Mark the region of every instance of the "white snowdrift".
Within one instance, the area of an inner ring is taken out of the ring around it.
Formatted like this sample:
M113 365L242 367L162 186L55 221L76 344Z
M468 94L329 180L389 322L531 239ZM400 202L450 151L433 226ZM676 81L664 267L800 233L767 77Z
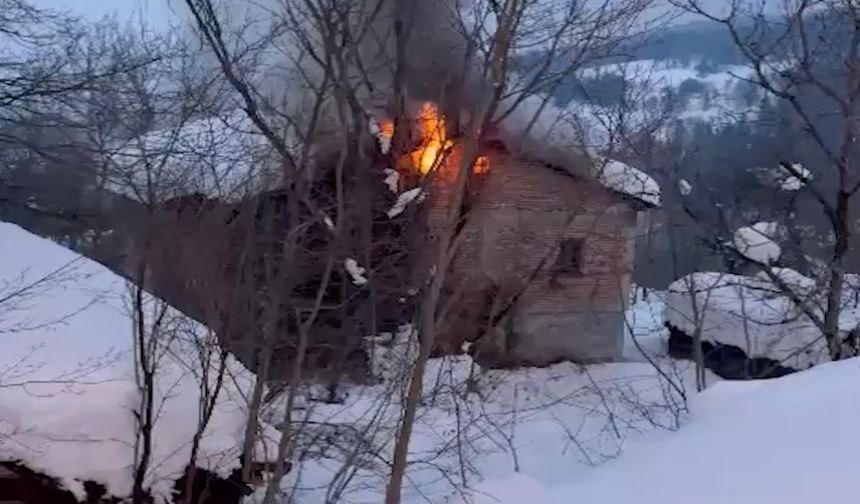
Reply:
M647 362L648 358L655 358L666 355L666 349L667 330L663 324L666 310L665 301L666 293L661 291L649 291L646 299L638 299L640 291L635 285L631 290L638 296L625 312L625 341L623 347L623 356L625 360L641 362Z
M406 209L408 205L414 201L421 203L425 196L425 194L420 186L403 192L398 195L398 198L394 205L387 211L387 215L389 218L393 218L401 214Z
M0 460L18 460L36 470L58 478L67 488L82 497L82 481L92 480L105 484L112 495L125 496L131 491L136 429L134 415L140 396L134 380L131 321L125 304L126 288L123 281L104 267L10 224L0 223L0 241L3 245L3 259L0 263L0 300L13 291L20 293L0 305ZM197 425L199 392L197 378L204 365L215 365L196 354L195 343L205 334L200 327L185 320L182 326L184 337L163 348L156 398L159 413L154 433L153 457L146 484L156 496L165 497L189 460L190 444ZM202 441L197 465L225 476L238 464L245 419L245 391L252 384L250 374L236 361L228 358L225 385ZM267 435L276 435L269 427Z
M699 272L687 276L671 284L667 297L666 320L690 334L696 329L696 312L702 328L702 340L738 346L750 355L784 361L786 366L801 369L829 360L826 349L826 343L820 331L792 300L780 292L772 281L763 276L750 277L710 272ZM821 306L820 292L815 281L793 270L774 268L774 273L791 287L798 295L812 306ZM849 275L843 302L844 311L840 320L840 329L847 331L853 329L860 321L855 285L859 285L853 275Z
M677 432L631 448L618 459L579 478L573 484L544 490L542 504L566 504L572 501L607 504L756 504L763 503L804 504L808 503L851 504L857 502L856 469L860 452L860 438L846 434L854 431L860 419L860 404L852 399L860 395L860 358L825 365L776 380L745 382L720 382L703 393L692 403L692 421ZM525 501L506 499L507 485L502 483L496 503L518 504ZM483 490L493 492L493 484L488 481Z

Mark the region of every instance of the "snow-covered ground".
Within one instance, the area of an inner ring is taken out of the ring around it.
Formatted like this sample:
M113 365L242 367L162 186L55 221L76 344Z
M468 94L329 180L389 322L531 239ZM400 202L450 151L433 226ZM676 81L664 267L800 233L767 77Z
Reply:
M691 364L665 358L664 311L673 312L671 293L650 292L645 300L640 294L628 311L627 362L584 366L564 362L547 368L511 371L480 370L468 356L432 360L410 450L410 464L404 488L404 503L565 503L575 501L627 504L850 502L855 494L851 473L860 444L851 433L860 419L860 409L849 399L860 393L860 360L849 360L768 382L722 383L708 375L709 391L696 395ZM0 275L0 460L18 459L59 479L79 494L83 478L106 483L113 494L127 495L131 482L135 423L133 413L140 399L133 377L132 331L125 284L102 267L12 225L0 224L0 238L5 252ZM377 385L342 389L342 403L333 404L313 399L319 394L312 388L299 398L291 418L298 454L282 488L299 503L333 502L378 503L382 498L403 392L404 357L414 352L415 333L406 325L398 334L375 337L375 371L385 379ZM193 344L206 335L191 324L165 350L158 397L160 409L150 486L161 496L183 468L196 423L200 361ZM245 416L245 397L251 376L230 359L226 387L202 446L200 464L224 473L236 465ZM282 423L284 400L276 400L264 411L264 425ZM277 437L270 427L266 438Z
M635 362L585 366L563 363L543 369L480 372L476 385L468 386L472 363L467 357L433 360L425 385L429 390L421 408L410 448L411 465L404 491L404 502L458 502L464 490L486 479L507 479L521 474L546 487L563 485L575 476L588 474L593 467L621 454L629 440L645 434L675 429L683 423L687 412L681 394L693 395L691 365L660 360L671 382L660 376L651 364ZM309 455L287 485L296 492L297 502L321 502L326 489L335 482L356 445L354 437L362 433L369 450L357 456L361 466L344 490L346 502L379 503L389 469L378 457L389 452L399 412L398 392L382 386L352 390L344 405L308 404L306 438L321 440L329 432L327 455Z
M586 473L572 474L569 483L549 487L526 474L482 482L476 490L481 504L519 504L523 502L562 504L581 502L608 504L747 504L770 503L793 504L809 503L846 504L857 502L856 468L860 451L860 439L850 434L860 420L860 405L852 399L860 393L860 359L856 358L822 366L776 380L717 383L691 401L691 421L674 433L667 433L633 443L621 457Z
M614 75L625 80L624 100L597 103L584 99L575 99L563 106L558 106L554 100L544 100L544 96L531 97L519 104L506 122L531 126L532 133L536 138L560 147L585 147L591 152L606 153L624 147L618 144L624 136L645 128L659 135L670 135L678 124L708 123L717 126L754 119L760 99L746 91L749 86L743 79L751 77L751 69L740 65L726 66L717 72L700 74L693 65L685 65L665 60L639 60L589 68L579 72L578 77L584 80ZM539 120L531 121L537 113ZM666 120L669 112L672 120Z
M0 224L0 240L4 245L4 260L0 265L3 293L21 292L0 306L0 426L0 460L19 460L58 479L79 494L83 479L105 483L112 494L127 496L131 483L135 435L134 414L140 397L133 378L132 326L125 283L111 272L51 242L8 224ZM413 439L405 502L445 502L483 479L505 477L520 471L548 486L563 484L572 476L619 454L629 437L650 431L676 428L683 421L685 408L681 394L689 394L690 366L663 360L665 377L644 361L582 367L568 362L547 368L511 372L478 370L469 357L433 360L426 382L427 392ZM343 496L353 502L379 502L388 472L387 464L399 415L401 390L390 380L375 386L348 388L343 404L328 404L302 397L298 407L301 461L288 476L283 488L302 497L298 502L321 502L327 490L341 484ZM150 487L162 496L188 460L188 446L196 426L199 365L193 342L204 335L192 324L184 328L194 337L172 341L163 358L157 402L161 404ZM244 397L251 380L244 368L230 360L226 390L201 448L200 465L224 473L235 467L245 419ZM402 372L399 359L414 342L414 333L405 331L377 349L377 372L390 378ZM264 416L274 424L283 418L276 401ZM636 330L649 331L641 318Z
M32 468L56 477L70 490L82 497L82 481L92 480L105 484L112 495L127 496L131 491L136 435L134 411L139 411L140 394L135 379L133 331L125 282L107 269L49 241L33 235L13 225L0 222L0 243L4 244L0 270L0 461L20 460ZM197 426L200 375L206 365L213 374L219 363L200 352L197 343L208 337L203 329L169 310L165 320L175 336L160 340L155 353L159 356L153 453L146 486L159 496L167 496L189 460L190 444ZM252 376L230 357L226 363L226 379L211 421L201 441L198 466L226 475L239 464L239 441L244 433L246 394ZM146 311L156 308L152 299L147 301ZM269 438L278 434L268 429Z
M646 109L662 98L664 90L687 93L680 103L679 118L683 120L700 120L710 122L732 122L750 115L749 104L743 102L739 88L746 85L742 79L752 77L752 68L742 65L725 65L717 71L704 73L698 71L695 64L684 65L670 60L650 60L646 59L589 68L581 73L580 78L591 78L609 74L621 75L636 85L628 92L639 101L638 108ZM699 83L693 88L685 90L681 89L682 83L695 81Z

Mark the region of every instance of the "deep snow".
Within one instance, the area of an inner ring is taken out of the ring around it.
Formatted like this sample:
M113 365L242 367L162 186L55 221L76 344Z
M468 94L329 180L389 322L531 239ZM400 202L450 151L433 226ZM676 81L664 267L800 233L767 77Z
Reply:
M1 291L9 293L57 270L45 283L37 284L14 305L4 302L0 324L0 345L3 357L0 370L0 460L19 459L35 469L59 478L64 485L80 494L82 480L92 479L107 485L110 493L127 496L131 485L135 426L133 412L140 397L133 381L132 329L125 283L106 269L55 244L8 224L0 224L0 239L6 248L0 267ZM461 489L485 478L507 477L517 470L549 486L560 484L621 452L628 439L643 432L676 428L685 414L680 393L689 394L690 366L671 362L660 356L659 333L649 329L647 320L659 320L660 308L641 303L633 310L650 315L630 324L633 331L651 336L651 349L665 367L665 376L643 361L579 367L571 363L516 372L479 370L467 356L434 360L427 375L425 400L415 428L404 503L443 502L461 497ZM344 482L343 497L353 502L378 503L389 469L382 461L389 456L400 410L401 390L391 378L403 374L403 357L414 351L415 332L406 326L395 335L376 337L377 373L390 379L376 386L348 388L343 404L326 404L303 397L300 402L301 461L283 482L285 490L301 498L300 502L321 502L332 483ZM185 465L197 415L198 393L190 344L203 335L200 327L189 323L189 342L174 341L164 359L158 398L163 403L155 437L155 456L148 485L162 497ZM202 447L200 465L225 474L235 467L245 419L245 401L252 377L232 359L228 363L230 378ZM274 423L283 419L276 400L263 417ZM345 479L342 469L347 458L357 468ZM663 377L676 379L675 389ZM268 429L267 440L278 436Z
M131 491L136 432L134 416L140 396L135 382L131 324L126 283L107 269L64 248L7 223L0 223L0 243L4 244L0 270L0 460L20 460L32 468L56 477L79 497L83 495L82 481L92 480L105 484L112 495L127 496ZM203 328L183 318L170 323L184 336L161 345L156 404L158 410L151 467L146 484L158 496L165 497L188 462L191 441L197 426L199 391L197 378L205 365L217 366L217 362L202 359L194 344L207 336ZM229 357L224 389L201 443L198 466L226 475L238 465L239 448L244 431L246 393L251 384L251 376L240 364ZM278 435L268 427L268 438Z
M691 405L691 421L678 431L635 443L624 455L564 485L547 487L527 476L485 482L478 489L495 497L480 502L503 504L538 502L542 504L566 504L573 502L612 504L755 504L766 503L799 504L805 503L852 504L857 502L858 487L855 473L860 445L860 438L851 434L860 420L860 406L853 398L860 394L860 357L821 366L776 380L717 383L694 399Z
M860 393L860 359L826 365L770 382L723 383L708 374L709 389L696 396L691 365L664 357L663 311L674 312L672 293L649 292L647 300L640 294L627 312L628 334L627 362L586 366L564 363L545 368L514 371L480 371L467 356L432 360L425 381L425 392L410 449L411 462L404 490L404 503L568 503L573 501L627 504L736 504L823 502L830 504L854 502L857 487L852 478L860 441L851 434L860 419L860 406L850 399ZM80 479L96 479L121 496L130 488L134 421L131 413L139 397L131 377L130 332L124 283L106 269L12 225L0 224L0 238L7 252L0 266L0 292L16 291L49 273L48 280L31 288L15 303L0 304L0 460L16 458L59 479L80 494ZM392 378L403 374L404 356L414 355L416 334L406 325L397 334L374 337L377 374L388 379L377 385L343 389L341 405L314 401L315 389L300 397L295 424L301 456L282 486L299 503L324 502L336 487L345 503L380 503L403 391ZM162 496L187 459L187 445L194 428L198 398L188 346L178 343L166 357L159 398L165 400L156 436L156 463L149 481ZM250 375L231 359L229 384L203 446L201 465L225 472L234 467L244 419L243 395L250 384ZM280 421L283 400L277 400L267 410L263 420Z

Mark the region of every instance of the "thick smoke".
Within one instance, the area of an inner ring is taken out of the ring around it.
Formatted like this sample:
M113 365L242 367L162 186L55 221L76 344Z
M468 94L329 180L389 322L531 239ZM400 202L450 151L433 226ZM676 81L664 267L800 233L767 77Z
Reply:
M366 110L382 115L393 112L395 72L399 53L395 28L397 19L409 33L405 52L406 72L401 76L406 88L407 104L418 108L423 101L438 102L449 119L474 106L489 95L489 88L478 76L480 64L468 53L475 21L468 16L468 2L453 0L337 0L337 9L349 8L351 34L359 39L351 43L355 51L347 65L349 80ZM299 39L308 38L322 54L324 45L319 27L307 17L302 18L301 2L290 0L260 0L255 2L228 0L223 6L223 18L231 24L224 33L242 31L241 44L267 47L262 68L258 75L258 87L271 102L287 108L287 112L300 123L310 114L315 89L323 79L323 68L299 49ZM536 141L560 144L572 140L569 125L565 125L560 111L545 103L542 97L529 96L505 120L500 132L518 138L526 136ZM322 135L334 137L341 131L341 118L331 102L325 112ZM271 33L273 23L283 21L284 4L296 9L284 30L268 44L257 44ZM518 98L512 96L502 104L503 110Z
M350 60L346 65L350 82L359 92L360 99L369 108L387 107L394 98L394 84L398 53L395 25L398 19L409 37L404 51L407 72L400 76L405 81L407 98L412 101L442 101L467 100L476 94L476 80L469 70L473 65L467 59L467 46L462 12L456 11L456 3L462 8L463 3L452 0L339 0L330 4L338 10L323 17L334 17L348 10L350 29L349 50L337 49ZM258 89L274 103L285 103L292 108L291 112L302 116L308 98L323 80L323 68L301 48L301 40L311 40L315 50L323 55L325 45L319 25L298 1L286 0L262 0L255 2L228 0L219 4L226 26L223 31L231 38L227 46L243 47L255 46L262 55L255 64L261 69L256 77ZM279 22L278 36L270 36ZM285 6L291 9L289 17L285 15Z

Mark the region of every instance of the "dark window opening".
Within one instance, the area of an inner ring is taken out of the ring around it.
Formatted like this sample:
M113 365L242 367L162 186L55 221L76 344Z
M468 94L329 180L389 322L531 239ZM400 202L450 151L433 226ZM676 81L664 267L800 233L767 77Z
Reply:
M569 275L578 276L583 274L582 268L583 262L584 240L578 239L566 239L561 241L556 261L553 270L555 273Z

